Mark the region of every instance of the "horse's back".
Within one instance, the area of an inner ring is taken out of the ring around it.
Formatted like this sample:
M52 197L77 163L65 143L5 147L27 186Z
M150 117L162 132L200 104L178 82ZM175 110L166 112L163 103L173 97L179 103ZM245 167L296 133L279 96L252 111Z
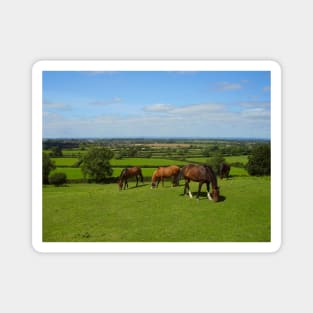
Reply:
M141 168L137 166L133 166L135 167L128 168L128 172L133 175L135 175L141 173Z
M179 174L180 170L181 169L177 166L175 165L171 165L167 167L158 167L154 173L156 176L161 177L168 177Z
M185 179L189 179L195 181L200 181L205 180L205 177L206 171L203 165L187 164L189 165L185 165L182 169L182 175L183 175Z

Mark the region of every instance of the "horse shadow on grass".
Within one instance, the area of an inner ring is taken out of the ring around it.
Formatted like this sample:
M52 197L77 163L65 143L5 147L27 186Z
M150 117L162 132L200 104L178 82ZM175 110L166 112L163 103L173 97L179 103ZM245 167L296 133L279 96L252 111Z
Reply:
M131 186L125 189L125 190L129 189L133 189L145 187L149 185L150 184L144 183L142 184L138 184L138 186L134 185L135 186Z
M207 193L208 192L200 192L199 197L199 201L206 200L206 201L208 200ZM217 202L224 202L226 199L226 197L222 195L219 196L219 201ZM194 199L198 199L195 197L197 196L197 192L192 192L192 195ZM188 194L184 195L189 198L189 195ZM184 196L183 192L181 195L180 193L180 196Z

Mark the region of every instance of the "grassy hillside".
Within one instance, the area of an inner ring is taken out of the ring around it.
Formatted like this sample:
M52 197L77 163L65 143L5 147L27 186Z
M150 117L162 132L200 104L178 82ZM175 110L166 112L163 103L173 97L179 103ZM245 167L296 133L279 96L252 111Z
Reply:
M207 200L204 187L199 201L182 195L183 187L170 188L170 182L166 182L165 187L151 190L148 183L135 188L134 183L130 183L128 190L119 191L116 184L76 184L63 187L43 186L43 241L73 242L80 241L120 241L129 242L133 241L164 242L168 241L172 242L181 241L191 242L200 241L213 241L245 242L270 241L270 177L236 177L232 179L218 181L221 188L221 201L217 203ZM191 189L194 194L197 189L197 183L191 183Z

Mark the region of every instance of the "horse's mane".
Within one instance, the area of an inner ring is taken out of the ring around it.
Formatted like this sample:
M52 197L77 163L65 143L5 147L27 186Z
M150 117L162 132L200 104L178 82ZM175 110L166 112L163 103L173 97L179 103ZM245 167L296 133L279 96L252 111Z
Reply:
M158 171L159 168L155 170L152 175L152 179L155 179L157 177Z
M127 168L124 168L121 173L119 178L121 179L123 177L127 170Z

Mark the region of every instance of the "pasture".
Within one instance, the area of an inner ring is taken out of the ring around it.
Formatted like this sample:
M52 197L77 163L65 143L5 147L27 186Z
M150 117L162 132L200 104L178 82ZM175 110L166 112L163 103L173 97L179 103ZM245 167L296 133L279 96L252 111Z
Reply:
M130 181L128 190L119 191L116 184L74 184L63 187L43 186L43 241L48 242L188 242L261 242L270 241L271 236L270 221L270 177L242 177L238 176L225 180L218 180L220 188L221 201L216 203L206 198L205 185L199 201L183 195L183 179L178 187L171 188L169 180L165 182L165 187L160 186L156 189L150 189L150 181L135 187L134 181ZM191 190L195 196L197 189L197 183L190 183Z
M104 140L100 142L78 141L77 145L85 143L85 151L79 148L63 149L63 156L52 158L56 165L56 169L50 172L50 176L57 172L63 172L67 175L68 183L65 187L43 186L43 241L50 242L186 242L266 242L271 240L270 177L251 177L243 166L247 163L249 153L255 142L188 140L161 141L129 140ZM195 199L199 184L191 182L190 186L194 197L183 196L184 180L180 180L180 186L171 188L171 179L165 179L165 188L161 183L157 189L151 189L151 177L156 168L160 166L177 165L181 167L189 163L208 164L216 151L222 153L226 161L231 164L230 179L222 180L218 178L220 189L221 201L215 203L207 199L205 185L203 185L200 200ZM89 147L101 143L114 151L115 158L109 160L113 170L112 177L108 179L107 184L98 184L88 183L77 163L79 157L86 153ZM136 189L134 179L129 179L129 189L120 191L115 181L125 167L140 166L145 180ZM210 157L206 157L208 149Z

